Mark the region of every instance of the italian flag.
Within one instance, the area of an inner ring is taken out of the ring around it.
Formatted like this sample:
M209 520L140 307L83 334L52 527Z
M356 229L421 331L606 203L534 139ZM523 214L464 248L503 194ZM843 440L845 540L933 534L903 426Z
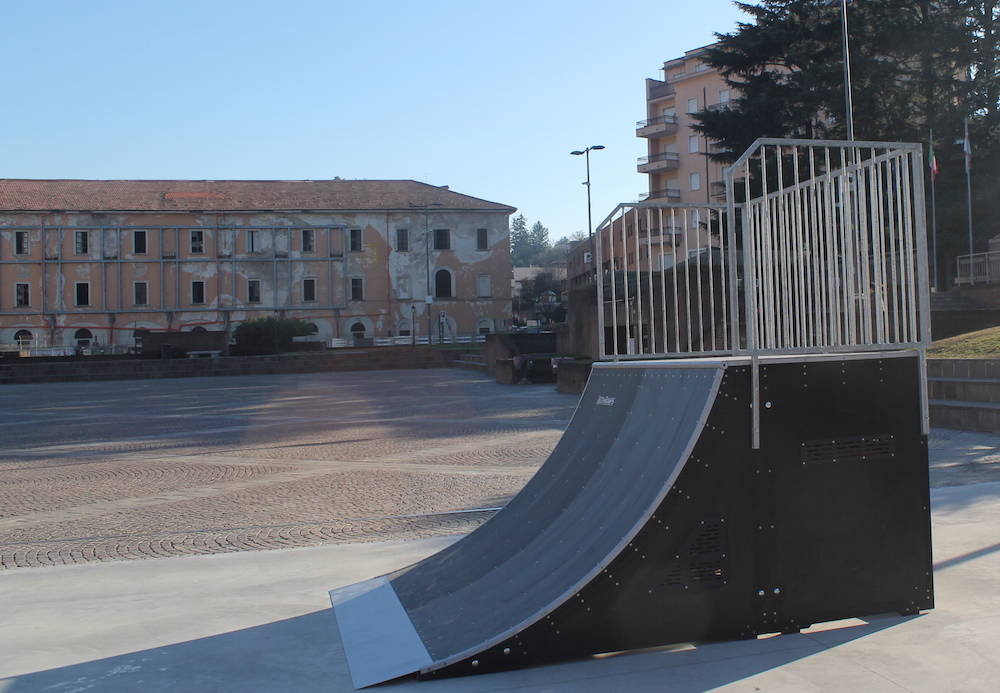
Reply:
M932 179L936 177L939 173L938 161L934 152L932 139L929 144L928 157L928 165Z

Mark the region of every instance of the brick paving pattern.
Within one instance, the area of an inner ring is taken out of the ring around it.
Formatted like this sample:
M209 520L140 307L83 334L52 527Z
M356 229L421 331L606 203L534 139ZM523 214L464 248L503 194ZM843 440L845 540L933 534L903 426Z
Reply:
M499 386L480 374L454 369L18 385L0 387L4 417L0 424L0 568L12 568L279 548L335 542L383 541L468 532L489 518L493 511L519 490L553 448L575 407L576 397L555 392L552 386Z
M499 507L521 488L554 447L576 404L576 396L556 393L552 386L501 386L478 374L452 369L15 385L0 388L0 569L316 545L321 543L382 541L468 532L483 522ZM986 434L935 429L930 440L932 486L1000 480L1000 438Z

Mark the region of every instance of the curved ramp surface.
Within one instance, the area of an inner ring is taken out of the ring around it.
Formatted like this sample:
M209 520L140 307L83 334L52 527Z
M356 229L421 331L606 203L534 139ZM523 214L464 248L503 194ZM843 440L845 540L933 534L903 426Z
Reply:
M724 362L712 361L684 367L613 367L596 365L573 419L548 460L510 503L479 529L438 554L394 574L330 592L355 686L360 688L412 673L430 674L464 662L474 670L481 666L477 654L495 649L501 659L492 668L522 664L529 655L517 634L551 620L551 613L574 598L621 554L663 501L683 469L709 415L725 370Z

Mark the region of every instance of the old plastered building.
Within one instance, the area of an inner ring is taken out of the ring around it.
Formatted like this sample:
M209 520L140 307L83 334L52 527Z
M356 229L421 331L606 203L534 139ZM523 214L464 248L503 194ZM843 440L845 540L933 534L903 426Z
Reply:
M254 181L26 180L0 180L0 343L29 343L35 346L132 344L134 330L226 330L249 318L275 315L306 320L322 338L426 336L429 324L435 338L473 335L504 328L510 322L510 265L508 216L516 209L411 180Z

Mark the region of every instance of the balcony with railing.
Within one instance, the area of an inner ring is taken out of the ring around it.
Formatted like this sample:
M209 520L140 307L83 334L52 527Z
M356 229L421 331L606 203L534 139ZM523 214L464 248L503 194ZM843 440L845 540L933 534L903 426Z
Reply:
M679 154L676 152L662 152L638 158L637 165L637 169L639 173L652 173L676 170L679 166Z
M677 130L677 119L676 115L665 115L667 114L636 122L636 137L643 137L654 138L673 135Z
M710 194L712 198L717 198L724 199L726 195L726 185L724 181L719 180L710 182Z
M657 80L646 79L649 85L648 92L648 100L651 102L658 102L673 98L675 95L675 87L671 84Z
M644 200L666 199L673 200L679 200L681 196L681 190L678 188L664 188L640 194L639 199Z
M991 251L971 254L961 255L956 258L956 266L955 285L977 285L1000 284L1000 251Z

